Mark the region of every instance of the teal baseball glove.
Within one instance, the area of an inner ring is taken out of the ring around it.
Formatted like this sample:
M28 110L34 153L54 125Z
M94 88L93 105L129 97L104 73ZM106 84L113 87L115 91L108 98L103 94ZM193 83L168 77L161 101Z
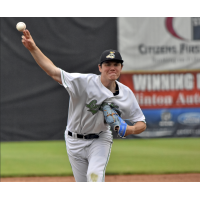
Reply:
M122 119L121 118L116 110L112 109L109 105L105 104L107 105L102 106L102 108L104 116L106 123L110 125L112 131L118 133L119 136L123 138L126 138L124 137L126 132L127 126L126 122Z

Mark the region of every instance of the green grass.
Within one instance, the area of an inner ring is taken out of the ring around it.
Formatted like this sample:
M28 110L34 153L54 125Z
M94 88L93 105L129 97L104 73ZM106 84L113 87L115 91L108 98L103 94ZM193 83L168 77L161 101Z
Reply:
M109 164L107 168L107 174L118 174L116 173L125 174L144 174L179 173L189 173L200 172L200 138L171 138L167 139L150 139L134 140L130 140L114 141Z
M140 139L114 140L110 160L107 167L106 174L150 174L173 173L200 173L200 138L171 138L167 139ZM54 176L73 175L67 154L64 141L40 141L38 142L1 142L1 177L12 176Z
M10 176L35 176L50 175L48 176L55 175L72 175L72 171L71 168L66 151L65 142L63 141L41 141L37 142L1 142L1 177Z

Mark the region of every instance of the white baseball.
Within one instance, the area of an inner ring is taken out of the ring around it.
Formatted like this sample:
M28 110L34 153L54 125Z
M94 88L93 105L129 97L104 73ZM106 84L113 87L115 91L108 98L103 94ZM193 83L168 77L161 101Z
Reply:
M21 32L23 32L26 28L26 24L23 22L18 22L16 26L16 29Z

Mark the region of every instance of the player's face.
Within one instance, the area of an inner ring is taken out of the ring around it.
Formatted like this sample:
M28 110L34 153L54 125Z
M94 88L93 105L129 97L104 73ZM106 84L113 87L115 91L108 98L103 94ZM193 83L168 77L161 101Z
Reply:
M110 62L106 62L102 63L101 67L99 64L99 70L101 73L101 77L102 75L104 79L111 80L117 80L119 77L123 66L122 64L117 62L109 61Z

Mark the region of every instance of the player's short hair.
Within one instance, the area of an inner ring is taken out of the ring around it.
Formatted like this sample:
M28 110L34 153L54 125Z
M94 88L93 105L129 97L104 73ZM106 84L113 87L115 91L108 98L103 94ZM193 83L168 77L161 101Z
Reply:
M121 63L122 66L122 63L121 62L116 60L111 60L113 61L105 61L99 64L102 68L102 64L108 62L114 62Z

